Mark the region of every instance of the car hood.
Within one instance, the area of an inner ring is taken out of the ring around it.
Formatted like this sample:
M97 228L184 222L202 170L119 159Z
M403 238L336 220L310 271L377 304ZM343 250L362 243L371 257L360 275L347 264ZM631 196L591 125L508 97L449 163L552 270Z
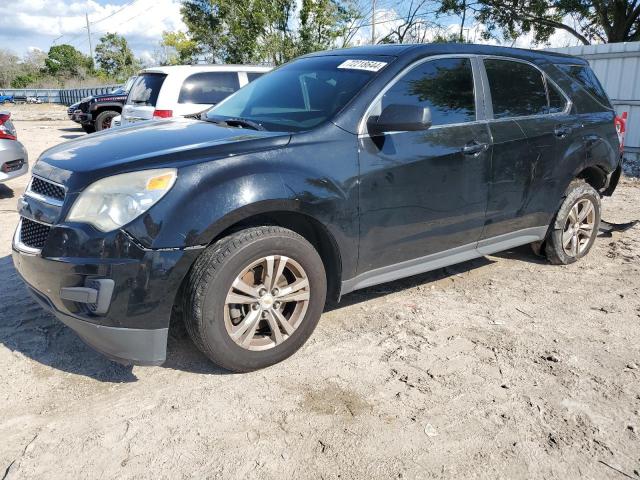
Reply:
M290 134L285 132L268 132L220 126L209 122L187 119L171 119L173 120L143 122L137 125L88 135L53 147L43 153L33 168L33 173L65 185L71 190L79 189L99 178L126 172L161 167L179 167L251 152L283 147L289 143Z

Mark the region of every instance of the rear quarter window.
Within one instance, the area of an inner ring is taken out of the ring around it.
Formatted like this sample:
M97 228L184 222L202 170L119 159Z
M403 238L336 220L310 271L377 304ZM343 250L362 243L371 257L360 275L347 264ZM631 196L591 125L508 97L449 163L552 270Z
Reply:
M555 66L575 80L600 103L608 108L611 108L609 100L602 86L594 73L588 65L574 65L558 64Z
M167 75L160 73L144 73L137 78L132 87L127 98L127 104L141 105L146 106L151 106L155 107L160 90Z
M265 72L247 72L246 75L247 73L248 82L251 82L262 76Z
M238 75L237 72L205 72L193 74L186 78L182 86L179 94L178 103L185 104L207 104L214 105L220 102L240 88Z

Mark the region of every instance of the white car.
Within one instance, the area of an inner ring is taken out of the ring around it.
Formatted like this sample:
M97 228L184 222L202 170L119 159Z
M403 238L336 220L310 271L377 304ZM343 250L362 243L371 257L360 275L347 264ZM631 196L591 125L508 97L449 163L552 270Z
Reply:
M168 118L196 114L208 109L256 78L271 70L271 67L242 65L197 65L193 66L173 66L149 68L142 71L131 88L121 115L120 125L126 126L139 121Z
M10 113L7 111L0 111L0 182L2 182L26 174L28 170L28 158L26 150L18 140L15 128L10 119Z

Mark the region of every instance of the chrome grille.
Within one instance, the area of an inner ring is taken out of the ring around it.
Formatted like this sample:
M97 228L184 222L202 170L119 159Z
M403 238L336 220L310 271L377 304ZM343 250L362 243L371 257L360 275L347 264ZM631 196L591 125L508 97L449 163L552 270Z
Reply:
M33 221L26 218L21 218L20 241L21 243L31 248L42 249L46 241L51 228L50 226Z
M58 200L63 201L65 197L65 192L64 188L58 185L43 179L33 176L29 190L35 193L40 195Z

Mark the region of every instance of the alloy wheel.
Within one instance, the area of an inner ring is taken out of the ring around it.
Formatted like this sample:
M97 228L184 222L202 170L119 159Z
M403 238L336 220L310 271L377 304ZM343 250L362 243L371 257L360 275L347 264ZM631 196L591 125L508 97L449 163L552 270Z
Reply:
M308 307L310 296L310 287L307 275L299 263L285 256L273 255L259 259L243 269L234 281L226 297L224 308L224 319L227 332L233 341L242 348L249 350L267 350L283 343L293 334L303 321Z
M571 209L565 224L562 236L562 242L563 248L566 254L573 257L578 257L587 249L594 231L596 214L596 210L592 201L588 198L582 198L575 203Z

